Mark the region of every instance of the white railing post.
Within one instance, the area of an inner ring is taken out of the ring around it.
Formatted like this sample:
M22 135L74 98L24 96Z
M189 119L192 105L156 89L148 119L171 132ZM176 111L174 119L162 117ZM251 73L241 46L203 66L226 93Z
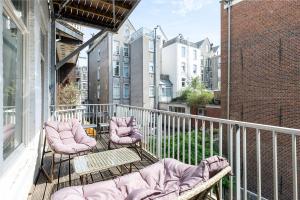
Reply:
M256 146L257 166L257 198L260 200L261 198L261 146L260 135L260 131L258 128L256 131L256 144L257 142Z
M241 173L240 168L241 170L240 165L240 127L238 126L235 128L237 129L236 132L236 167L235 171L236 179L236 199L241 199L241 193L240 195L241 187Z
M247 189L247 134L246 136L247 131L245 127L243 127L243 200L247 200L247 192L248 194Z
M274 200L278 200L278 176L277 159L277 134L274 130L272 134L273 144L273 193L274 191L273 198Z
M298 200L298 190L297 169L298 171L297 166L297 140L296 135L292 135L292 160L293 176L293 200Z
M156 143L157 147L156 145L157 151L156 149L157 155L158 156L156 157L161 158L161 139L162 139L161 137L162 133L161 135L162 129L162 117L160 113L155 113L157 118L157 139Z

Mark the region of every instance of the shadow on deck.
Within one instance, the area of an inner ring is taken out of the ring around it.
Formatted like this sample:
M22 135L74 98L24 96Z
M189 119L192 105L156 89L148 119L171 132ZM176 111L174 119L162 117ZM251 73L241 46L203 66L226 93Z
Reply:
M54 179L52 183L49 183L43 173L40 173L35 184L34 184L30 193L29 192L28 200L46 200L50 199L51 195L59 189L69 186L68 167L68 162L63 162L61 165L59 183L57 178L58 172L58 163L55 167L54 172ZM112 179L118 176L122 176L120 167L115 167L108 170L90 174L85 180L84 179L85 184L90 184L96 182ZM132 172L137 171L151 164L157 160L146 153L143 153L143 158L140 162L133 163ZM97 143L97 147L99 151L106 151L108 144L108 134L103 134L102 137L99 137ZM74 173L72 161L71 162L71 170L72 176L71 174L72 179L71 184L73 186L81 185L81 183L78 175ZM50 171L51 161L51 154L46 154L45 158L44 165L48 173ZM125 170L122 169L123 172L129 173L129 164L124 166ZM57 153L55 160L58 161L60 157ZM112 146L112 148L117 148L116 146Z

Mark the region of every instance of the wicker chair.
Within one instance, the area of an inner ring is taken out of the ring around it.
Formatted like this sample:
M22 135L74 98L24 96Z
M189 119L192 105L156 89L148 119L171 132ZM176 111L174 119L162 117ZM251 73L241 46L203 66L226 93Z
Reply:
M125 145L134 148L142 159L142 144L141 146L142 135L136 126L135 118L132 116L133 117L120 118L114 117L110 120L109 131L109 138L108 149L111 149L111 143L115 144L116 145ZM120 133L122 129L124 134L124 132L127 134L121 135Z
M69 161L69 183L71 186L71 179L70 164L71 156L89 152L95 149L96 145L96 140L88 136L81 125L78 120L74 119L68 122L64 122L50 121L45 123L45 134L48 145L49 144L52 154L51 174L49 178L51 183L53 180L53 173L55 164L59 163L58 180L59 184L60 169L61 163L65 161ZM60 154L60 162L55 162L55 154ZM62 161L62 155L67 155L68 159Z

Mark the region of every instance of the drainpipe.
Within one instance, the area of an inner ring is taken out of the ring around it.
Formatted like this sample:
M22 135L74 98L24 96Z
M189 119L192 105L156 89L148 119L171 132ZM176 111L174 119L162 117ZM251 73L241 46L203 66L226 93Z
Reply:
M232 0L228 0L227 3L228 9L227 7L228 17L228 45L227 43L228 51L228 58L227 62L228 66L227 83L227 119L230 119L230 111L229 113L230 105L230 86L231 76L230 78L231 70L231 12Z
M158 73L156 61L157 59L157 52L156 48L157 44L156 45L157 41L157 30L158 26L157 25L154 29L154 56L153 60L154 68L154 90L155 94L154 99L154 109L158 109L158 100L159 88L157 83L158 81L158 76L157 78L158 74L156 73Z

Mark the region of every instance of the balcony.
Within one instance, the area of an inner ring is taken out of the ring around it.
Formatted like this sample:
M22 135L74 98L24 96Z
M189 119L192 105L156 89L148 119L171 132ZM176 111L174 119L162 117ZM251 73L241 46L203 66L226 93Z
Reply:
M282 192L282 178L279 174L279 168L284 162L288 167L284 170L292 175L285 190L290 193L293 199L297 199L298 191L298 184L297 141L300 134L300 130L245 122L214 118L142 108L124 105L108 104L84 104L84 105L51 107L51 118L54 120L65 121L72 118L76 118L82 121L83 124L97 124L107 122L111 116L125 117L132 116L136 118L138 127L142 131L143 135L142 147L144 154L143 160L134 164L133 171L143 168L160 159L170 157L179 160L188 164L197 164L203 159L213 155L222 155L228 159L233 169L233 175L222 180L221 186L221 199L279 199ZM53 183L47 183L46 179L41 173L30 194L29 199L49 199L51 194L59 189L69 186L67 169L68 167L67 163L63 163L61 167L60 178L57 177L58 171L53 172L55 175ZM85 178L85 184L111 179L121 174L121 169L117 168L112 169L91 174ZM108 133L101 135L97 141L97 147L99 151L103 151L107 150L108 140ZM78 176L74 173L72 175L72 186L81 184ZM291 146L281 146L281 140L290 140ZM50 156L46 156L46 164L50 169ZM289 154L285 159L281 157L282 150ZM265 160L266 154L270 154L273 159ZM215 198L212 190L210 195L213 200ZM125 171L128 171L129 166L125 166Z

